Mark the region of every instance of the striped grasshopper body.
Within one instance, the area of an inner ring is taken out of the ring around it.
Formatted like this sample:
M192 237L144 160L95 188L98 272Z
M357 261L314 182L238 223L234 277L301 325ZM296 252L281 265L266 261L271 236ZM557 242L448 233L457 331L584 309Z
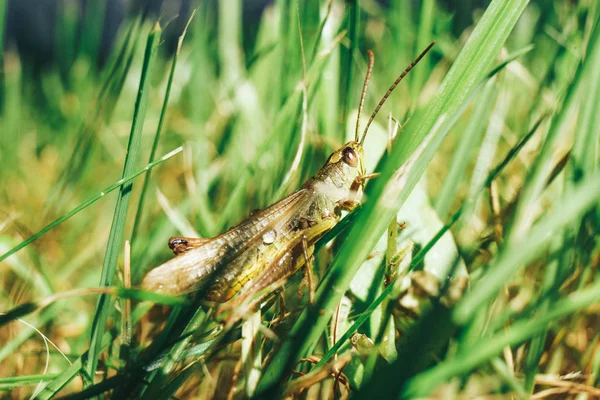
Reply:
M250 217L221 235L207 239L175 237L170 239L169 246L177 256L150 271L143 280L142 289L176 295L202 290L207 300L221 303L229 300L241 291L239 300L274 290L302 267L312 255L315 242L339 222L342 209L351 210L357 206L365 177L365 168L363 144L369 127L380 108L400 81L432 47L432 42L395 81L376 107L359 139L359 127L360 115L373 63L373 54L369 51L369 67L362 92L354 140L347 143L331 155L324 166L297 191Z
M342 209L351 210L358 204L356 198L361 186L359 177L365 175L363 145L355 141L350 141L331 155L325 165L297 191L247 219L219 236L209 239L192 239L177 237L171 238L169 244L177 256L149 272L142 282L142 288L170 294L180 294L208 288L206 298L211 301L226 302L243 288L249 293L257 293L270 286L289 277L305 264L307 255L312 255L315 242L339 221Z

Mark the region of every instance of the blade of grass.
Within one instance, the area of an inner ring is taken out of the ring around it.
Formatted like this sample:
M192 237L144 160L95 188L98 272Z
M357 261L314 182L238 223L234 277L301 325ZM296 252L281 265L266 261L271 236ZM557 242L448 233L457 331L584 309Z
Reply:
M160 26L157 22L148 37L138 94L136 101L132 126L123 171L123 177L128 176L134 171L140 149L142 128L144 123L150 87L149 83L154 57L158 48L162 31ZM111 286L115 275L119 252L122 244L127 214L132 188L132 182L121 187L117 201L103 265L100 286ZM86 365L87 376L93 377L97 367L97 363L111 305L109 296L101 295L98 301L92 327L89 354Z
M575 184L585 177L594 172L594 165L598 159L596 154L597 146L592 145L597 142L599 132L597 112L600 106L597 94L600 89L600 72L598 68L593 68L583 71L587 91L581 104L575 140L569 158L571 184ZM580 230L581 222L574 219L553 242L560 242L553 245L551 252L560 252L560 257L548 264L544 276L543 285L544 297L537 309L542 313L546 312L551 305L551 300L560 297L559 289L565 278L569 276L572 260L577 257L582 258L582 264L587 266L586 254L593 252L593 251L575 243L577 234ZM538 366L545 350L548 327L531 340L525 360L524 376L524 385L528 393L532 393L535 385L535 378L538 372ZM600 57L600 43L597 26L592 33L585 62L596 66ZM574 249L578 249L577 253Z
M55 186L49 194L44 207L48 208L54 206L60 207L60 201L68 185L74 182L79 182L89 163L95 143L96 134L102 118L108 122L112 114L130 68L137 48L137 38L142 21L138 18L131 25L121 46L120 50L113 60L99 93L97 102L93 103L92 108L84 120L73 149L69 149L68 161L64 164L64 168L59 175Z
M297 149L290 167L283 178L275 195L275 199L282 198L288 191L289 187L292 183L297 184L297 179L292 178L299 178L297 171L301 162L306 140L308 119L308 103L307 99L308 95L306 76L306 63L304 43L302 31L302 26L300 18L300 8L299 3L296 3L297 24L300 46L301 56L303 69L302 70L302 79L301 83L302 87L302 109L301 114L302 116L300 137Z
M92 2L86 4L85 14L82 21L84 29L80 29L79 46L79 54L87 56L93 65L98 62L99 50L101 44L104 24L107 10L107 4L103 2Z
M461 136L460 142L455 152L443 185L439 193L435 207L436 211L440 217L444 218L447 214L454 200L459 188L459 183L463 181L470 161L473 153L480 143L482 137L485 132L485 123L489 116L492 103L496 96L497 92L495 79L490 79L487 83L482 93L477 97L477 101L471 118L464 132Z
M109 186L104 189L86 201L82 203L66 214L49 224L41 230L0 256L0 262L6 259L42 236L54 228L80 212L116 189L120 188L124 185L128 184L140 175L148 171L182 151L182 147L180 147L166 154L159 159L150 163L143 168L128 175Z
M600 24L597 22L591 37L586 53L586 64L590 66L583 72L586 83L586 91L582 105L581 104L577 128L577 135L575 139L571 153L570 162L572 166L571 179L576 182L583 177L586 173L590 173L597 168L598 156L598 146L592 145L598 142L600 119L599 113L597 112L600 108L600 96L598 96L600 88L600 69L591 66L597 66L600 61Z
M343 90L341 94L341 99L343 99L341 120L345 124L348 120L347 116L348 116L350 105L355 104L352 90L355 66L353 61L358 47L358 41L360 17L360 11L359 0L352 0L346 5L347 13L347 27L348 37L350 41L350 48L343 50L342 59L347 59L344 64L347 68L342 70L342 79L346 78L342 86ZM342 131L346 131L345 127Z
M47 400L55 398L58 393L81 372L83 373L84 363L88 356L89 351L86 351L67 368L54 379L46 384L37 396L37 399L42 400ZM132 313L132 323L135 324L150 310L151 304L149 303L141 303ZM100 349L102 351L107 348L112 341L117 337L119 333L114 331L104 332Z
M421 9L417 35L416 38L416 46L415 51L417 52L426 47L433 39L433 24L435 13L436 5L434 0L424 0L420 5ZM410 77L410 97L413 101L411 106L414 110L418 104L417 99L419 98L419 94L425 81L425 74L430 72L430 68L426 68L422 67L415 70ZM427 66L427 60L423 63Z
M160 368L150 381L147 388L144 392L141 398L144 399L153 399L162 398L164 388L163 387L170 373L183 356L186 348L194 336L187 334L190 332L194 332L204 324L208 316L201 308L198 308L181 336L185 338L178 341L172 348L168 355L162 360Z
M3 96L0 103L2 120L2 127L3 133L0 137L1 150L0 159L7 165L15 165L18 161L16 153L10 149L20 141L22 133L23 101L22 96L23 76L22 65L17 54L9 53L11 54L4 54L3 65L0 65L2 69L2 80L0 89Z
M508 101L507 96L511 95L501 90L504 79L500 79L499 84L499 93L491 113L485 118L489 121L482 133L482 138L472 173L467 202L473 210L477 208L481 193L481 185L485 180L492 165L503 130L508 106ZM471 214L472 210L466 210L465 214Z
M547 264L543 279L540 297L541 301L536 306L537 312L542 314L547 313L552 302L560 298L559 287L560 289L560 277L558 273L560 269L559 263L566 261L568 259L569 264L572 259L568 228L555 237L550 246L550 253L558 252L562 253L560 257L551 261ZM523 385L527 393L531 396L533 392L535 384L535 378L539 369L538 367L546 346L546 341L549 325L535 336L531 340L524 361L524 366L523 370L524 374Z
M509 385L517 394L517 398L524 399L528 398L529 396L525 390L521 381L515 376L514 371L509 370L505 362L498 357L491 360L491 365L494 370L501 376L505 383Z
M56 291L51 279L45 275L37 262L35 261L36 251L32 250L27 254L23 254L8 259L7 264L11 270L22 284L27 286L39 296L45 296L50 295ZM6 244L0 244L0 252L3 252L7 251L7 245L15 246L12 240L9 244L7 240ZM29 257L33 258L32 262L29 262Z
M168 104L172 88L173 79L175 75L176 66L177 64L185 36L187 32L189 25L194 17L196 10L194 10L191 15L182 33L179 37L177 47L174 55L172 61L165 94L157 128L149 158L149 163L152 163L154 160L164 123ZM134 221L131 237L131 241L135 244L141 222L145 198L147 193L150 182L151 172L149 171L144 177L142 188Z
M586 82L582 78L585 69L596 68L587 56L584 62L580 63L574 73L572 81L567 87L564 99L559 107L558 113L552 121L551 125L539 156L537 157L531 170L526 179L526 182L521 192L512 221L507 232L508 241L519 241L526 233L533 222L532 218L535 214L531 210L546 185L548 178L552 172L553 167L552 158L558 141L564 133L563 127L565 123L571 115L571 108L574 107L575 94L578 92L581 82ZM598 21L594 30L596 38L599 34ZM594 40L590 40L589 46L593 46ZM588 50L587 55L592 54Z
M46 373L48 374L28 375L0 378L0 390L12 390L16 388L25 386L38 384L41 381L46 381L51 380L55 378L60 374L57 373Z
M242 47L242 31L241 33L242 3L240 0L231 0L218 3L219 7L218 17L219 17L218 30L218 53L221 65L223 69L222 74L222 79L225 84L231 84L238 80L244 70L243 55L241 51Z
M322 40L324 29L330 15L331 9L333 4L333 0L327 0L326 8L325 13L320 23L317 31L317 35L309 61L313 61L315 58L319 49L321 40Z
M260 397L274 397L280 393L280 387L298 359L309 350L322 334L337 304L347 289L352 278L399 208L423 173L445 136L445 132L439 129L444 120L451 119L468 97L475 84L481 80L508 36L528 2L524 0L501 1L497 0L491 3L453 66L444 80L438 94L426 113L413 117L392 149L391 155L381 169L381 175L374 181L366 204L359 214L339 252L318 288L315 307L310 307L304 310L264 373L257 391ZM416 162L405 182L398 182L397 168L408 158L408 154L427 137L432 139Z
M4 41L5 31L6 15L8 0L0 0L0 70L2 73L2 78L4 75ZM0 89L1 87L3 90L4 84L3 80L0 80ZM6 101L5 97L2 98ZM0 103L0 108L2 105Z
M125 299L131 299L139 301L148 301L157 304L161 304L171 306L176 306L184 304L186 302L185 298L157 293L119 287L105 287L101 288L89 288L75 289L70 291L57 293L42 299L25 303L15 307L7 312L0 314L0 327L21 317L49 306L60 300L87 295L96 294L113 296Z

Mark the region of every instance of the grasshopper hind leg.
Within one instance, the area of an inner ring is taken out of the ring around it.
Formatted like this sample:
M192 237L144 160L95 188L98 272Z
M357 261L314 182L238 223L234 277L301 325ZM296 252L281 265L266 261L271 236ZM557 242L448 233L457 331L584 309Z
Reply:
M297 295L300 300L303 294L303 290L305 286L308 288L309 303L313 305L315 301L314 301L316 289L314 271L314 247L310 248L309 247L306 236L302 237L302 246L304 261L304 271L305 275L298 287L298 291Z

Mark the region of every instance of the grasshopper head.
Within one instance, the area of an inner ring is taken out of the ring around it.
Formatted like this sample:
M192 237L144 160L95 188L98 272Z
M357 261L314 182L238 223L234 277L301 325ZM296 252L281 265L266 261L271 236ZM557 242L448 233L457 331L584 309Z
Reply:
M362 192L364 182L363 178L366 172L364 157L364 151L362 142L350 141L331 155L327 163L332 162L334 157L339 158L337 162L348 178L344 183L347 194L347 199L340 203L343 209L351 210L355 208L359 203Z
M354 141L350 141L340 148L331 154L326 163L317 173L314 178L313 182L314 188L326 195L333 201L337 203L344 209L351 209L355 207L360 196L363 181L359 178L365 174L364 151L361 143Z
M349 176L353 176L353 180L359 176L365 174L364 154L363 145L355 141L350 141L330 155L327 161L326 165L337 164L339 168L345 172Z
M347 143L330 156L325 166L319 170L313 179L307 183L322 194L345 209L353 209L358 203L365 177L365 169L363 145L370 126L378 112L395 88L406 75L425 55L433 47L433 41L397 78L379 102L369 119L362 134L359 135L360 117L364 102L366 93L374 62L374 56L372 51L368 51L369 63L361 95L356 122L355 139Z

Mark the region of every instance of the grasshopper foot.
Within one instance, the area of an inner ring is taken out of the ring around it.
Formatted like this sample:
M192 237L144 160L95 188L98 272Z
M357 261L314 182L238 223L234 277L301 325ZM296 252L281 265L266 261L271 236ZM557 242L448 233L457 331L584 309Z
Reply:
M359 201L349 200L345 200L338 203L339 207L344 210L350 212L357 208L361 204Z

